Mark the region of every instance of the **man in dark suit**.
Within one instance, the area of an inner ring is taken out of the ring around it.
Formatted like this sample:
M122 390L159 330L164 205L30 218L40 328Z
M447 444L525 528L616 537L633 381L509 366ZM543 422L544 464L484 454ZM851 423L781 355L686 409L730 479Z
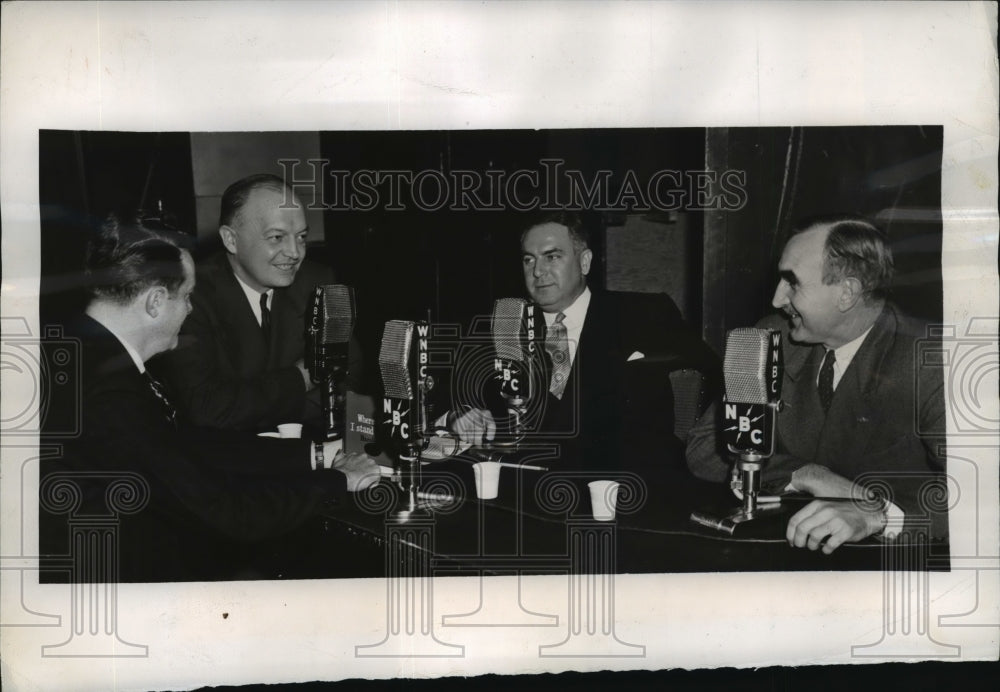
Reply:
M232 183L222 196L219 233L225 250L198 265L197 287L192 297L193 311L182 328L179 347L163 359L164 377L175 389L181 411L196 425L245 430L267 430L288 422L321 423L322 417L318 392L305 365L305 315L315 286L334 282L330 268L305 260L307 227L302 204L278 176L259 173ZM360 370L356 358L348 367L353 377Z
M80 321L67 325L65 337L80 339L78 386L50 390L46 406L62 411L79 408L81 435L65 442L63 458L45 462L42 476L41 519L43 552L65 554L69 528L62 514L60 487L65 482L79 488L80 504L69 517L107 516L115 499L110 487L120 478L130 478L137 497L146 496L149 505L135 513L123 509L117 519L120 573L95 575L101 580L144 581L232 578L254 571L262 542L288 534L316 514L323 504L378 480L378 467L365 455L343 455L329 445L313 445L306 440L260 439L247 433L191 428L178 421L167 390L146 371L145 361L176 346L180 327L190 311L195 279L192 257L151 221L120 223L112 217L88 250L87 273L93 297ZM53 420L66 420L65 412L53 416Z
M705 344L687 329L675 304L666 294L639 294L592 291L586 283L594 259L578 214L558 211L533 220L522 235L522 270L528 294L541 310L545 324L544 383L548 391L538 398L543 408L538 433L560 441L567 464L597 471L639 467L634 457L652 458L653 465L669 466L666 456L680 458L684 447L672 437L673 413L668 368L661 362L669 359L713 373L718 361ZM496 431L495 418L489 411L474 409L453 421L451 428L465 441L476 442L481 438L491 439ZM645 361L661 361L659 366L643 368Z
M916 341L928 335L925 326L904 315L885 297L893 276L893 258L883 233L865 219L844 216L805 221L795 229L782 254L773 305L785 314L766 318L758 326L782 331L784 352L783 407L777 417L776 453L764 464L762 489L772 493L796 491L823 498L853 498L858 501L815 500L791 517L786 531L789 544L830 553L843 543L881 534L889 538L903 530L915 530L941 538L947 534L944 446L945 418L942 369L917 361ZM720 449L715 407L710 408L689 436L687 463L694 475L707 480L725 481L733 464ZM874 489L881 485L884 498L874 498Z

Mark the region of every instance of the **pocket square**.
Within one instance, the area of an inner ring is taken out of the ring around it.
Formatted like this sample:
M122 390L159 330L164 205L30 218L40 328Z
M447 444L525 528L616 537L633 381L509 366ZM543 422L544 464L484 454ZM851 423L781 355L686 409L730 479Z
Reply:
M644 359L646 355L639 351L635 351L627 359L627 363L635 360Z

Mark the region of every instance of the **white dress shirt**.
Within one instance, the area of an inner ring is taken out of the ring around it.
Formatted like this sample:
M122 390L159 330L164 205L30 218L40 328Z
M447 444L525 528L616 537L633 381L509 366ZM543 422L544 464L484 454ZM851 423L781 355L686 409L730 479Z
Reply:
M567 336L571 367L574 362L585 319L592 295L588 286L573 303L562 311L565 316L563 323L567 330ZM547 329L555 322L558 312L543 312Z
M860 348L862 344L874 325L868 329L855 339L835 349L834 350L835 360L833 368L833 378L832 385L834 392L839 384L844 373ZM816 383L819 384L819 374L817 373Z
M234 273L234 275L245 294L259 326L262 324L262 315L260 301L262 293L252 288L243 281L239 276ZM269 289L263 293L267 295L267 304L270 311L273 298L273 289Z

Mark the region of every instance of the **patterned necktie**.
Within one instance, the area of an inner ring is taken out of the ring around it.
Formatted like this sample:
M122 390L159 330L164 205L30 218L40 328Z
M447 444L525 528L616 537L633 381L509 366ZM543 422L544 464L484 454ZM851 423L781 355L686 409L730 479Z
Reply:
M546 335L545 348L552 360L553 367L549 390L556 398L561 399L565 389L571 368L567 329L563 322L566 314L560 312L553 323L547 327Z
M819 373L818 382L818 389L820 401L823 408L824 412L828 412L833 396L834 390L833 385L834 365L836 360L834 350L827 350Z
M264 337L265 344L269 344L270 340L271 317L269 308L268 307L268 292L263 292L260 297L261 317L261 323L262 333Z
M176 410L167 397L161 384L146 370L145 375L151 389L155 395L160 401L163 407L166 420L173 425L176 425Z

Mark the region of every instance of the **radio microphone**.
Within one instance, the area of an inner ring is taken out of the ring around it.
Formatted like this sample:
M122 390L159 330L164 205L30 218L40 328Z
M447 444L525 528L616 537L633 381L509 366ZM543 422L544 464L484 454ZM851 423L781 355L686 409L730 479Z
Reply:
M320 386L324 420L324 436L327 441L342 439L344 435L346 414L346 397L349 345L355 322L355 301L353 289L343 284L317 285L312 298L307 325L307 341L308 367L312 381Z
M422 322L391 320L385 324L379 355L379 364L384 393L381 420L383 434L387 438L394 457L398 459L397 468L400 486L406 495L405 506L396 511L397 519L404 521L410 517L427 515L425 506L418 500L420 481L420 454L427 444L428 418L426 398L434 383L427 370L428 358L429 324Z
M532 393L535 364L534 352L536 348L535 331L535 306L519 298L502 298L495 301L491 327L496 354L494 369L499 383L500 394L513 421L511 426L512 440L507 444L516 446L523 438L526 432L525 421Z
M765 458L773 454L774 414L779 404L783 368L781 354L781 333L773 330L751 328L731 330L728 335L724 361L725 403L723 435L728 447L734 453L749 452Z
M780 332L766 329L748 328L731 330L728 334L724 362L725 396L723 403L723 422L722 435L729 451L738 456L730 486L734 493L742 499L742 507L731 515L720 520L697 512L690 516L694 522L733 534L736 525L780 508L777 504L761 505L757 502L760 486L760 475L764 462L773 452L776 413L781 409L780 395L783 370Z

